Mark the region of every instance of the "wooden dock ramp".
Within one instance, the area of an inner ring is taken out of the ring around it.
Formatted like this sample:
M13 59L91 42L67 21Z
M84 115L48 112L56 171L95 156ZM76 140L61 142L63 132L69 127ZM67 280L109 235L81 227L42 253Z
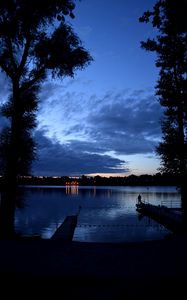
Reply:
M147 203L141 202L137 204L136 203L137 211L140 213L149 217L150 217L167 228L168 229L174 232L182 232L187 230L184 226L182 219L182 211L178 209L171 209L164 206L158 206Z
M57 229L51 238L51 239L67 241L72 241L74 233L75 227L76 229L77 221L77 215L72 215L74 216L67 216L64 221Z

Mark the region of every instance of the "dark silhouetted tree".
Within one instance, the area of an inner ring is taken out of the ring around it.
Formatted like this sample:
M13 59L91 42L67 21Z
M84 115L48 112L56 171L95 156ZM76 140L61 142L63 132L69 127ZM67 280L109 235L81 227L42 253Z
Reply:
M160 70L158 82L156 86L156 95L158 95L160 103L164 108L164 116L162 122L162 127L163 139L157 148L157 152L161 158L162 167L161 168L163 172L180 174L181 192L183 211L187 214L187 197L186 186L187 164L187 76L187 25L186 10L187 0L159 0L155 5L152 11L146 11L140 19L140 22L151 22L153 27L158 31L155 37L141 43L142 47L149 51L154 51L157 55L156 65Z
M37 95L38 91L38 87L35 83L33 86L21 93L19 100L18 116L17 127L19 134L17 137L17 154L18 152L17 161L17 168L18 175L29 175L31 167L32 162L35 157L35 145L34 141L32 137L32 129L36 126L35 115L37 110L38 100ZM0 160L1 172L6 176L10 172L12 168L11 163L11 130L10 126L4 127L4 129L0 137ZM13 113L12 101L12 97L10 97L9 101L1 107L1 114L9 119L11 125L11 121Z
M11 84L11 94L7 104L2 107L2 113L10 120L10 127L5 129L1 137L1 151L2 157L1 162L4 178L9 187L16 187L16 182L19 175L24 175L29 173L32 160L35 154L35 146L32 137L32 130L35 126L35 119L38 102L38 92L41 87L41 83L50 75L62 78L65 76L73 76L76 70L84 68L91 60L91 56L83 47L80 40L74 32L71 26L66 22L66 18L74 18L73 11L75 7L75 1L71 0L47 0L43 1L33 0L0 0L0 68L7 76Z
M28 167L24 161L24 151L22 147L26 143L18 145L19 138L25 139L27 146L32 145L31 139L29 137L29 128L34 128L34 113L37 109L37 89L39 89L41 83L51 71L53 76L57 76L61 77L68 76L73 76L76 69L84 67L91 59L89 53L83 48L79 39L75 34L70 26L65 21L65 14L73 18L74 1L68 0L46 0L45 5L41 1L33 0L6 0L0 2L0 67L9 78L12 84L12 94L9 100L7 107L3 109L5 114L10 120L10 129L8 135L9 150L7 153L6 174L10 182L15 182L16 175L23 174L24 165L28 173ZM24 107L26 102L30 110L28 113L28 107ZM20 162L20 157L22 157L22 165ZM25 132L22 131L25 125ZM30 152L30 159L32 157Z

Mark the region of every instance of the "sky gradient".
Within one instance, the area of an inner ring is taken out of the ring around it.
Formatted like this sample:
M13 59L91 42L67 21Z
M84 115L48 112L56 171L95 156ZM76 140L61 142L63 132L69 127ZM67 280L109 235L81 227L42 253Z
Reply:
M154 65L155 55L147 52L140 48L140 41L155 35L151 25L139 23L138 19L146 10L151 9L156 1L150 0L113 1L101 0L83 0L77 3L75 14L76 18L69 21L82 41L85 48L89 51L93 58L93 62L83 71L78 71L73 78L65 78L61 80L52 80L51 78L43 84L40 94L40 102L38 116L38 125L34 135L38 145L38 159L33 165L33 174L49 176L78 176L84 174L116 175L143 174L154 174L159 166L159 161L154 152L156 146L161 138L160 119L163 111L154 95L154 89L158 75L158 71ZM4 102L8 95L8 81L1 73L0 82L1 86L0 101ZM0 123L1 127L7 122L1 118Z

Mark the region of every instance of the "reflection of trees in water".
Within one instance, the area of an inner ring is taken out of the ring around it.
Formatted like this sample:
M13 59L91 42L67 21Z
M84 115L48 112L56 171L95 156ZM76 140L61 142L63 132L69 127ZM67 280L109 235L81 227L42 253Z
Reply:
M2 190L1 192L0 213L0 238L5 239L14 238L15 236L15 214L16 208L23 209L24 207L25 202L24 197L24 193L23 189L18 188L14 188L14 189L10 187L9 189L7 188Z
M1 194L1 198L0 217L0 237L3 238L12 238L14 235L14 222L15 204L15 200L14 195L10 192L6 192L2 191Z

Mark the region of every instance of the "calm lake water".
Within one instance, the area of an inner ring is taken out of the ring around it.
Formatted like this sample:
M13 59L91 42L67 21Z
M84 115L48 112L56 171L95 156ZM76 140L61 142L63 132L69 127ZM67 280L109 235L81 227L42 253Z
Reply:
M66 216L76 214L81 205L81 210L78 219L78 223L74 235L73 241L92 242L126 242L162 239L172 233L146 216L142 217L136 212L136 203L138 194L142 194L142 199L150 203L158 205L165 205L169 207L180 207L180 196L175 187L133 187L129 186L121 187L82 187L48 187L38 187L24 187L25 208L21 209L17 209L16 214L15 225L16 231L24 235L31 235L35 234L39 235L43 238L50 238L58 227L64 220Z

